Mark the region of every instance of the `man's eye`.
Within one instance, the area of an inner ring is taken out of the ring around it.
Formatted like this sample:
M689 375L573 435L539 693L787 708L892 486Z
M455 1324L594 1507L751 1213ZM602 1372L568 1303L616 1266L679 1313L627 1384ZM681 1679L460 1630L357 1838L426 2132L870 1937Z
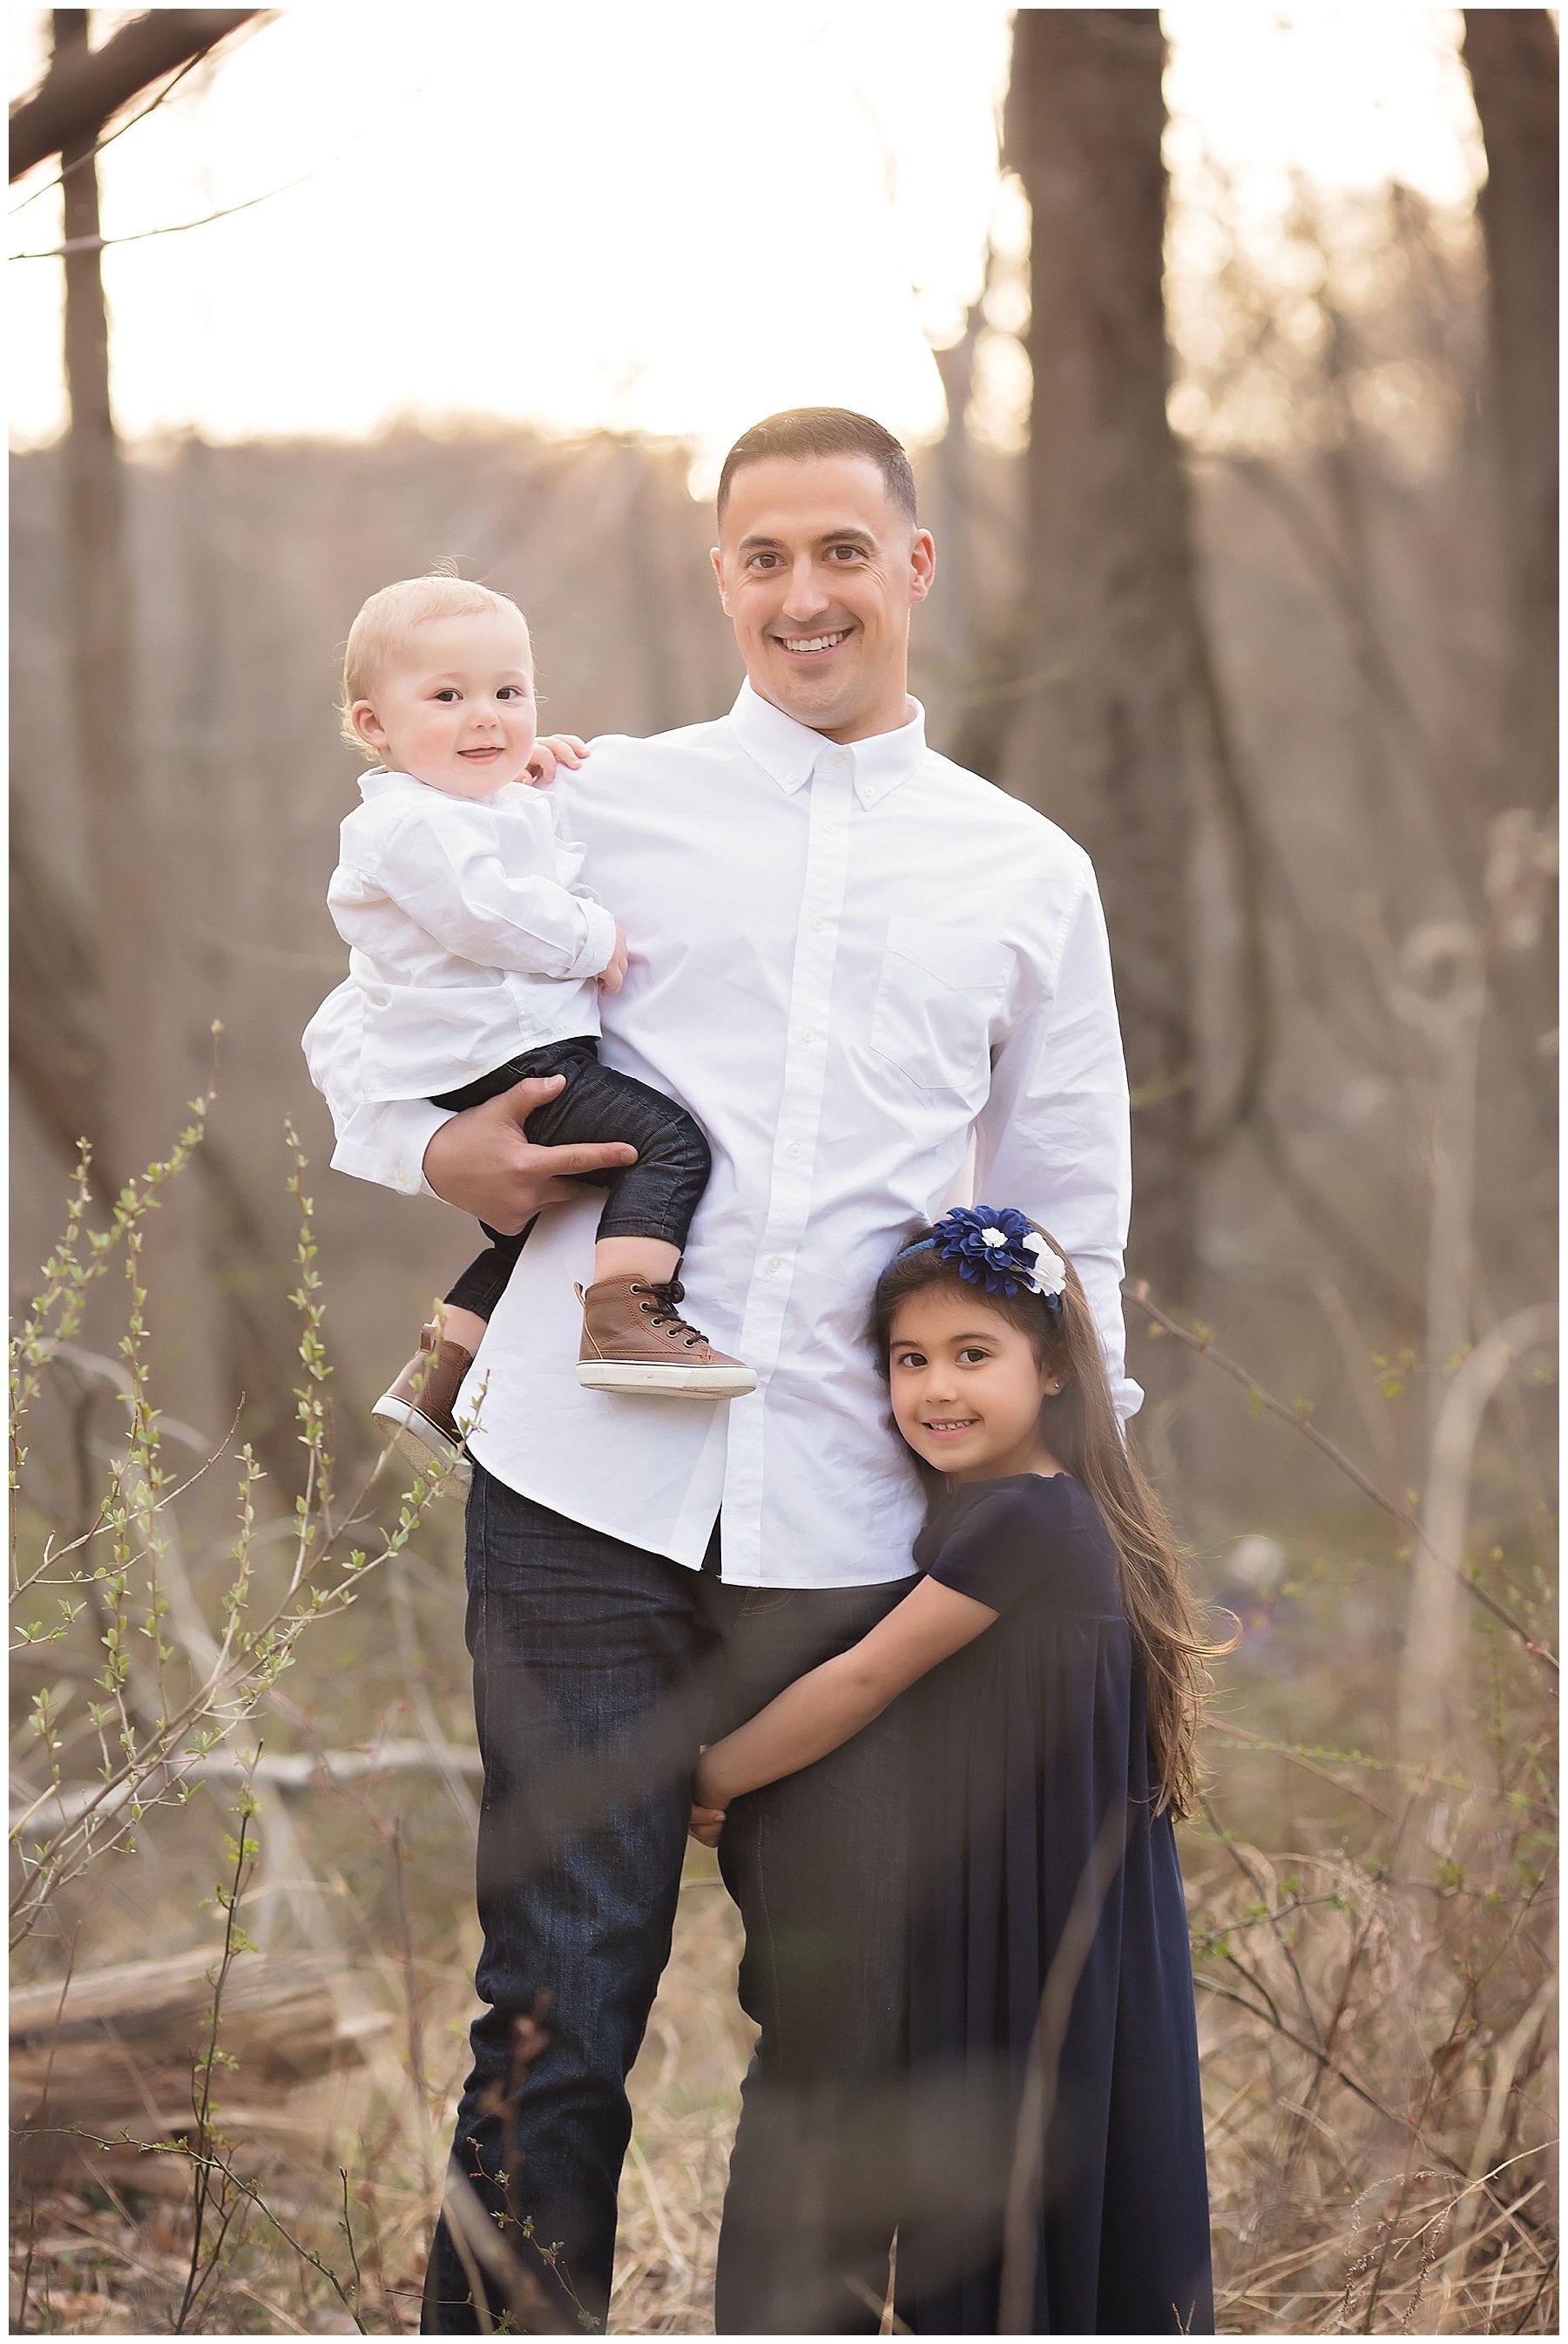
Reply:
M852 561L860 558L863 549L853 545L840 545L829 550L834 556L841 556Z
M758 552L749 557L747 567L754 569L773 566L779 558L771 552Z

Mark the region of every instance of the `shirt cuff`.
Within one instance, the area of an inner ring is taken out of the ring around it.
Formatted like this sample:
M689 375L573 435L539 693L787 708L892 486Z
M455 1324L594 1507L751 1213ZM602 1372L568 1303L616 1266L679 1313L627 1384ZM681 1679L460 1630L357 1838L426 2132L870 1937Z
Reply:
M1141 1409L1145 1397L1142 1388L1130 1378L1123 1376L1112 1381L1112 1399L1117 1416L1124 1431L1130 1419Z
M608 965L616 949L617 924L611 913L601 904L578 899L587 924L586 941L568 974L573 979L598 975Z
M332 1168L384 1186L402 1194L436 1196L423 1174L423 1155L436 1130L451 1118L451 1112L417 1098L365 1104L353 1114L340 1135L331 1160Z

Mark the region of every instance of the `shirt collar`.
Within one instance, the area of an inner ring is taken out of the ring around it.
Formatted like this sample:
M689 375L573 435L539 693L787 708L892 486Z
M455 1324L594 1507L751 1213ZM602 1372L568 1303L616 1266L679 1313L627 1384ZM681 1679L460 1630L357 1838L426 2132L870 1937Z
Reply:
M427 797L444 798L447 803L477 804L493 811L497 806L511 807L529 794L528 786L522 783L505 783L483 799L459 798L435 789L402 770L374 767L357 776L363 803L367 803L377 797L413 790Z
M730 721L745 750L788 794L794 794L809 777L823 755L844 755L852 763L855 791L862 804L870 807L912 773L925 750L924 709L910 698L911 717L901 728L840 746L796 721L759 694L744 681L730 712Z
M362 801L367 803L377 797L402 790L424 788L414 777L398 770L373 767L357 776Z

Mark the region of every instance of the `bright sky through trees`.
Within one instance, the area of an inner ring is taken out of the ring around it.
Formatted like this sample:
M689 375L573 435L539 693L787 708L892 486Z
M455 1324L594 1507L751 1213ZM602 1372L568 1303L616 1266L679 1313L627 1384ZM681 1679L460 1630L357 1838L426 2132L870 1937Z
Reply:
M567 433L604 426L690 437L710 450L768 409L816 399L864 407L916 439L940 429L942 401L926 337L950 339L975 292L997 195L995 120L1007 71L1009 10L993 0L879 0L777 13L700 0L658 11L609 0L573 7L307 0L199 72L103 157L105 234L116 239L267 197L215 224L126 244L106 254L117 415L128 437L193 428L221 440L307 432L358 437L394 420L513 419ZM1283 205L1292 167L1329 187L1372 187L1396 177L1440 203L1463 202L1479 171L1479 139L1457 51L1458 13L1414 5L1259 6L1256 0L1188 0L1166 11L1176 191L1202 147L1227 163L1261 235ZM13 260L9 314L13 437L25 445L60 427L58 262ZM13 190L12 253L57 245L60 204L47 167ZM13 95L33 84L44 62L44 12L14 11Z

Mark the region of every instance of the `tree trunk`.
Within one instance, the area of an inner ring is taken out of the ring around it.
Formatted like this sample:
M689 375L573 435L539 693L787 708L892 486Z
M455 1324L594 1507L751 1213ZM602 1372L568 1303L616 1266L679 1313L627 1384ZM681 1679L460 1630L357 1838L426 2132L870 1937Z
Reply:
M1463 49L1485 147L1489 175L1477 200L1490 276L1493 404L1503 483L1506 566L1513 598L1508 803L1544 809L1553 803L1556 783L1558 582L1558 41L1546 10L1467 9Z
M152 948L155 932L146 879L148 844L141 796L130 621L130 581L125 544L125 484L110 401L106 314L96 242L101 227L93 129L62 152L65 242L86 248L66 252L65 359L71 422L65 447L66 562L74 709L85 804L92 953L99 1006L99 1064L95 1083L95 1157L116 1184L136 1171L150 1134L140 1110L146 1089L142 1078L153 1030ZM87 10L54 10L55 55L65 58L87 43Z
M70 674L85 819L87 932L83 940L95 981L96 1063L88 1093L95 1187L101 1196L168 1155L186 1117L191 1069L171 998L168 940L185 908L170 887L171 863L160 836L163 798L150 788L138 722L133 617L135 586L127 543L126 480L111 404L107 317L101 275L99 199L92 128L62 151L65 243L65 361L71 419L64 450ZM195 1421L205 1421L217 1387L210 1362L213 1318L195 1236L195 1197L188 1192L174 1200L148 1234L146 1258L162 1405ZM69 59L87 43L87 10L55 9L52 17L56 58Z
M1163 307L1162 268L1167 187L1162 160L1164 42L1153 10L1019 9L1004 145L1031 203L1031 430L1026 468L1030 593L1020 666L1025 691L1012 743L1009 785L1059 823L1093 856L1107 912L1133 1101L1135 1212L1129 1267L1171 1300L1188 1295L1194 1255L1192 945L1188 879L1191 827L1184 729L1194 654L1187 485L1165 411L1170 369Z

